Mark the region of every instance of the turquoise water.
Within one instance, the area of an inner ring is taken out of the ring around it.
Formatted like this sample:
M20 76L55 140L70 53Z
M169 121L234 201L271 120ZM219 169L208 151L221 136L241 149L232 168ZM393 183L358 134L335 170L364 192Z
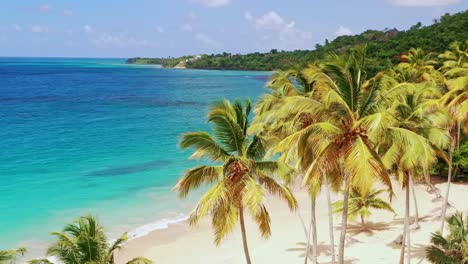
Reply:
M170 189L185 170L197 163L188 159L190 152L183 152L177 147L178 137L183 132L208 128L204 118L209 101L223 97L230 98L255 98L264 91L263 87L268 73L258 72L185 70L163 69L158 67L126 65L119 59L74 59L0 58L0 239L0 249L24 245L34 248L50 240L49 232L61 229L64 224L85 213L96 214L112 236L153 221L175 218L190 210L195 198L180 201Z

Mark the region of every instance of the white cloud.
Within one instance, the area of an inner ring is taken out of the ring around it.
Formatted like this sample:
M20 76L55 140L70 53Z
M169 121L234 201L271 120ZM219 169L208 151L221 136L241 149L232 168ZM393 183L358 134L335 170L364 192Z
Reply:
M13 29L18 32L22 32L22 30L23 30L21 26L17 24L13 24L15 25L12 25Z
M33 25L32 27L31 25L31 32L38 33L46 33L50 32L49 28L46 26L37 25Z
M155 28L158 33L164 33L165 31L165 29L161 26L156 26L156 28Z
M351 29L347 27L342 26L340 25L336 32L334 34L337 36L349 35L353 35L353 33Z
M189 32L193 31L193 29L192 25L187 23L187 24L182 25L180 28L180 30Z
M285 23L284 19L274 11L271 11L258 18L254 19L254 24L257 29L280 29L286 26Z
M93 27L89 25L85 25L83 28L86 33L93 33L94 31Z
M263 16L256 17L249 12L245 12L244 15L245 19L251 23L256 30L265 32L268 34L262 34L262 37L257 45L263 48L269 47L274 48L295 49L306 48L310 48L311 45L312 33L297 27L297 26L294 20L288 21L273 10L269 12L262 15Z
M73 15L73 11L71 10L65 9L64 11L63 9L63 13L65 16L69 16Z
M246 20L251 21L253 20L253 18L252 14L248 11L246 11L244 15L244 16Z
M389 0L391 4L403 6L423 7L438 6L442 6L454 4L459 3L462 1L460 0Z
M195 36L195 39L199 41L207 47L218 47L219 45L219 43L211 38L211 37L205 34L201 33L197 33Z
M44 5L40 5L38 8L39 11L42 12L47 12L52 10L52 6L49 4L42 4Z
M105 32L98 35L90 41L96 46L101 48L114 47L120 48L129 47L154 47L155 45L147 40L139 40L133 37L134 36L129 36L123 33L115 35L110 33Z
M193 2L198 3L207 7L219 7L227 5L230 3L230 0L192 0Z
M189 13L189 18L192 19L197 19L197 14L195 12L191 11Z

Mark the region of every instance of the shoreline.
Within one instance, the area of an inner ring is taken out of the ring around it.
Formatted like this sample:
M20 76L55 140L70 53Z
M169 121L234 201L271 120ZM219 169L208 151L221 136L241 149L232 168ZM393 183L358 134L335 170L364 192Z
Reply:
M274 70L267 71L265 70L245 69L230 69L210 68L194 68L177 66L173 67L165 67L160 64L155 64L137 63L126 63L124 64L131 65L144 65L151 66L149 65L158 66L162 66L159 68L166 69L178 69L197 70L216 71L239 71L254 72L258 72L271 73L276 71Z
M177 221L168 222L163 226L159 225L157 229L151 230L147 229L145 234L132 237L116 254L116 264L122 264L136 256L148 257L158 263L244 263L241 238L237 225L233 232L225 238L217 248L213 243L213 233L211 227L211 219L206 217L195 227L191 227L182 217ZM274 197L269 196L266 205L270 213L272 221L272 237L267 240L260 238L259 234L250 217L246 217L247 233L251 256L257 263L302 263L305 243L305 234L297 213L301 214L307 224L309 213L309 198L305 191L295 189L295 194L300 206L298 212L291 214L285 203ZM357 221L349 221L348 226L348 234L358 241L348 244L346 248L346 257L350 263L394 263L399 255L399 247L392 246L391 242L400 234L403 228L402 220L404 206L403 191L394 181L395 195L392 205L398 215L395 219L391 213L384 211L373 211L368 223L364 229ZM440 227L440 222L437 218L437 211L442 203L442 199L435 199L435 195L427 192L425 185L419 184L415 186L418 196L420 221L421 229L412 232L412 239L414 255L413 260L419 263L428 263L424 258L424 248L429 241L431 232L435 232ZM326 198L323 190L317 198L317 226L319 242L319 263L329 262L329 249L328 216L326 206ZM468 209L463 203L464 192L468 189L468 185L453 183L450 203L459 210L464 211ZM339 216L335 215L334 219L335 249L337 253L340 225ZM445 190L446 183L438 183L434 185L441 191ZM332 198L335 202L340 197L332 193ZM129 234L136 233L134 229ZM372 254L368 254L372 247ZM449 213L454 212L452 207Z

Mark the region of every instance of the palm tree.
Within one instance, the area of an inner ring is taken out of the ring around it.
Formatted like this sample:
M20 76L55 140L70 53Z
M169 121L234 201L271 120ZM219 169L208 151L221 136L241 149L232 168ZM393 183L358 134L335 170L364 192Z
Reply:
M340 264L344 263L344 247L347 225L349 190L351 186L358 186L363 193L368 193L375 179L380 179L391 191L391 181L376 151L372 134L377 133L382 125L382 113L383 109L379 108L380 80L384 74L380 73L368 80L365 73L366 57L365 48L359 47L351 50L349 54L345 56L332 55L328 62L308 68L306 76L308 82L314 84L314 96L307 98L295 96L290 96L283 99L285 105L278 109L275 113L287 113L295 117L292 122L299 127L298 131L283 139L277 147L277 151L299 157L299 161L305 169L303 184L307 185L323 171L334 180L344 181L344 195L341 233L338 260Z
M105 234L104 229L93 216L88 215L81 217L71 224L65 226L62 232L53 232L52 234L57 240L47 250L46 255L57 258L61 263L68 264L80 264L84 263L107 264L114 264L114 254L127 240L127 232L110 244ZM142 264L152 264L151 260L142 257L138 257L126 263L131 264L139 263ZM29 262L33 264L43 264L52 263L49 259L37 259Z
M23 256L26 252L26 248L17 248L19 249L11 250L0 250L0 264L2 264L13 263L16 257L21 256Z
M315 70L317 66L312 64L302 69L293 69L274 73L267 84L272 93L264 95L257 104L255 111L256 115L250 131L254 132L259 130L263 131L270 137L270 141L277 142L284 139L291 134L316 121L315 114L309 111L302 111L299 114L293 111L274 111L287 106L290 100L305 101L314 98L314 93L317 87L314 80L310 80L310 76ZM315 200L318 193L320 192L323 182L326 187L328 207L329 209L329 224L330 244L332 259L332 264L335 264L335 258L333 220L333 215L331 206L330 189L339 190L339 181L335 180L328 180L331 176L322 172L319 177L308 183L308 192L311 198L311 220L308 231L299 210L298 214L305 231L307 242L305 260L306 264L309 256L310 239L312 236L312 262L317 263L317 242L315 216ZM289 155L281 156L289 163L294 163L298 160L297 166L298 171L304 174L310 164L311 160L301 160L297 155L297 148L290 146Z
M450 140L446 128L448 122L448 118L444 110L433 106L433 99L439 97L440 93L436 87L434 87L432 82L423 82L418 84L412 83L401 83L390 77L386 79L384 87L388 101L388 118L384 130L388 136L382 139L379 145L380 151L384 153L382 159L388 170L394 170L397 177L405 191L405 220L403 236L404 237L400 259L401 264L404 260L404 250L407 249L407 263L410 264L410 253L409 210L409 205L411 182L420 174L426 174L421 172L428 171L437 160L436 156L445 157L440 150L447 146Z
M349 210L348 214L349 220L353 220L359 216L361 220L361 223L364 227L365 223L365 219L369 217L371 214L370 208L371 209L385 210L391 212L395 215L397 214L393 209L390 204L383 200L377 197L386 190L375 190L373 189L366 193L362 193L359 188L353 187L350 193L349 204ZM343 201L338 201L333 204L334 212L337 213L343 211Z
M440 233L432 233L431 242L432 245L426 248L426 256L429 261L436 264L449 264L468 263L468 217L463 220L463 215L461 212L457 212L446 218L450 233L447 237L443 237Z
M459 147L461 131L462 127L464 134L468 133L468 66L466 50L462 52L459 47L455 45L456 49L460 52L453 52L447 51L442 58L446 58L447 60L442 68L445 77L449 78L454 77L450 79L443 78L447 91L440 99L440 105L449 113L451 121L449 128L451 139L451 143L448 150L449 158L448 163L448 174L447 187L441 214L441 225L440 232L443 236L445 218L448 202L452 173L452 163L453 153L456 147Z
M443 65L439 70L442 71L447 78L453 78L460 77L468 75L468 40L464 42L455 42L450 45L450 49L446 51L438 56L439 58L444 60Z
M402 56L403 62L399 64L396 68L397 72L399 70L405 74L401 75L408 80L405 81L417 82L421 82L426 81L432 78L431 74L437 62L434 58L434 54L430 52L427 52L420 48L411 48L407 54Z
M215 234L214 242L217 246L225 236L232 231L238 220L240 223L241 231L245 256L247 263L251 263L248 247L245 227L244 214L246 209L250 212L258 226L262 237L266 238L270 236L270 217L264 203L266 192L278 195L287 202L291 210L296 209L297 203L292 193L286 185L292 181L292 171L285 163L278 161L264 160L268 143L260 134L251 137L247 135L251 105L248 99L244 107L239 100L232 103L227 100L222 100L211 105L208 115L208 122L212 124L213 135L205 131L191 132L182 135L180 145L183 149L194 148L193 158L205 158L216 164L199 166L186 171L175 187L181 197L185 197L193 189L205 184L213 185L202 197L189 217L189 223L193 225L198 223L201 218L210 213ZM274 176L278 177L283 182L278 182Z

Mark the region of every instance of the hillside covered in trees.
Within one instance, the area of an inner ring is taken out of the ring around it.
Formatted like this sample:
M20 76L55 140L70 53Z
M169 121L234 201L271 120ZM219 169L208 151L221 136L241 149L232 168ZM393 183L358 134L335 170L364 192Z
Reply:
M303 66L308 63L322 58L331 52L342 53L357 45L367 45L369 60L368 64L369 70L373 72L384 69L387 65L399 62L401 54L413 47L418 47L428 51L443 52L453 41L464 41L468 39L468 10L451 15L446 13L439 19L435 19L432 25L424 26L419 22L405 31L399 31L395 29L387 29L382 31L374 30L368 30L360 34L351 36L341 36L331 41L326 40L324 45L317 44L313 50L278 51L274 49L267 53L233 54L225 52L221 54L202 55L200 59L188 61L185 66L188 68L205 69L244 70L278 70ZM166 67L173 67L183 60L187 60L190 56L175 58L129 58L126 63L160 64Z

